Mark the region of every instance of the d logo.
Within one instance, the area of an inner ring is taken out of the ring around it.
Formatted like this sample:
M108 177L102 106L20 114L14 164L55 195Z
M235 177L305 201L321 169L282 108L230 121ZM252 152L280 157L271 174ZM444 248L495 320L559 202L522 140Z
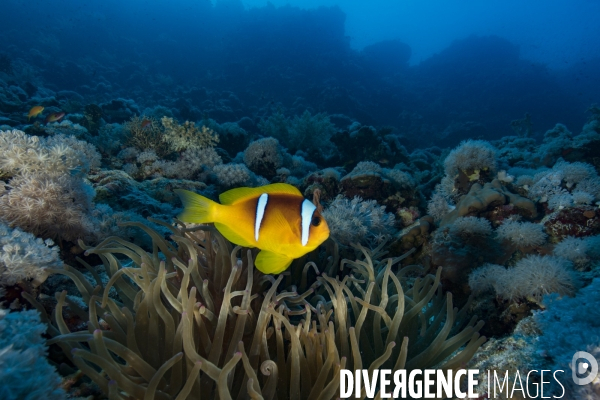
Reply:
M575 384L580 385L585 385L591 383L595 379L598 374L598 362L592 354L583 351L579 351L574 354L571 365L572 373L572 377ZM586 373L590 373L586 377L580 378L579 376L586 374ZM585 361L577 361L581 359L585 359ZM591 372L589 369L591 366Z

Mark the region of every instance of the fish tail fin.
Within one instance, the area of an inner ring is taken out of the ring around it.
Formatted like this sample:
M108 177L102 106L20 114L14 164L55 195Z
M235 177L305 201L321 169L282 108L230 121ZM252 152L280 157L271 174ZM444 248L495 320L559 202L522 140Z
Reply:
M185 209L179 214L178 218L183 222L198 223L208 223L215 222L215 212L220 205L213 201L205 197L190 191L181 189L176 189L175 192L180 198Z

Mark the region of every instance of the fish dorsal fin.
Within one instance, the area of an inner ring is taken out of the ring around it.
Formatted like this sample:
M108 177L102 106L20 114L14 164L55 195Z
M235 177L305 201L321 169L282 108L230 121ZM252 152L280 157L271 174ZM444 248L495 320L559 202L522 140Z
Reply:
M258 197L263 193L272 194L286 194L302 196L302 193L294 186L284 183L276 183L254 188L242 187L240 188L232 189L221 194L219 197L221 204L228 205L232 205L251 198Z

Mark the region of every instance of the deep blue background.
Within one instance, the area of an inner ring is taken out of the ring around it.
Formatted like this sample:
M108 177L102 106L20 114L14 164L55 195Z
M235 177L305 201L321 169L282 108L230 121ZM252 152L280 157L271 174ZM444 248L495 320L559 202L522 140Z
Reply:
M120 97L134 99L142 108L160 105L175 108L177 118L195 120L208 116L220 122L235 121L246 116L258 121L278 107L293 116L306 110L345 115L364 124L393 127L409 146L452 145L467 137L497 138L511 133L509 122L530 112L537 136L560 121L576 132L586 120L585 110L593 103L600 103L600 23L600 3L595 1L518 1L300 1L267 3L259 1L166 1L64 0L36 1L4 0L0 17L0 53L34 68L29 81L56 91L73 90L90 102L101 102Z

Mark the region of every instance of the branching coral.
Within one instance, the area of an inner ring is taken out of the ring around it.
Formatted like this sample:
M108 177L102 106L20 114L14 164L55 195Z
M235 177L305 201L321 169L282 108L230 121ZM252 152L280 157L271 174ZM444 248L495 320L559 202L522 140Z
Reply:
M203 149L215 146L219 141L218 135L208 127L204 126L200 129L196 127L194 122L185 121L183 125L178 124L173 118L164 117L160 120L164 128L164 134L163 139L173 151L182 151L188 149Z
M253 268L253 253L235 248L211 227L188 228L172 227L174 245L147 228L143 228L154 240L153 254L119 238L109 238L95 248L87 248L86 254L98 254L103 260L110 279L104 288L96 275L97 290L74 268L54 271L72 277L90 308L87 314L66 297L66 292L58 294L54 325L50 327L51 341L60 345L68 357L112 399L137 398L172 399L201 398L327 399L338 396L340 368L405 368L409 370L437 366L443 369L454 369L467 362L484 340L477 332L483 326L474 319L465 324L465 311L453 308L451 295L443 296L440 285L440 272L417 279L411 289L405 292L400 284L412 266L393 274L392 268L401 258L377 261L382 247L371 252L359 247L362 257L357 261L342 261L341 268L352 273L341 279L328 276L337 272L339 259L333 246L332 255L314 284L308 281L308 272L318 267L312 262L291 271L292 275L300 274L299 286L278 291L284 277L263 276ZM62 314L67 303L72 311L88 322L89 330L70 333ZM123 254L132 261L125 264L116 257ZM116 289L119 299L108 296L112 287ZM43 311L43 307L25 293L26 298Z
M154 150L147 150L135 155L124 150L121 155L125 159L131 161L123 166L123 170L131 176L137 179L142 179L162 177L181 179L192 179L198 176L201 171L221 164L222 160L213 147L203 149L190 149L183 151L175 161L160 159ZM131 160L135 156L135 161Z
M569 131L565 125L559 123L553 128L547 131L544 135L543 143L538 148L534 156L535 160L545 166L552 166L560 156L564 150L572 147L573 141L573 134Z
M171 151L165 139L165 131L158 121L152 117L141 117L135 116L125 123L123 128L126 134L126 144L141 151L153 150L159 157L163 157Z

